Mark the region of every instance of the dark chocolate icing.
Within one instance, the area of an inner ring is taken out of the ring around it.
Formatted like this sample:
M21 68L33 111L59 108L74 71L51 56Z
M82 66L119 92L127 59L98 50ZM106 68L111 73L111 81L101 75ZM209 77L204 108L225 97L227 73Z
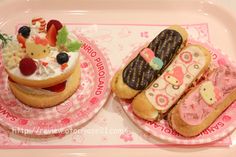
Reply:
M163 67L159 70L154 70L144 59L139 53L136 57L136 58L131 61L126 67L123 71L123 81L131 88L137 90L144 90L153 80L157 78L158 74L161 74L164 70L168 64L173 58L180 47L183 41L182 37L179 32L175 31L176 30L165 29L155 38L152 41L148 46L155 54L155 58L156 57L160 58L163 62Z

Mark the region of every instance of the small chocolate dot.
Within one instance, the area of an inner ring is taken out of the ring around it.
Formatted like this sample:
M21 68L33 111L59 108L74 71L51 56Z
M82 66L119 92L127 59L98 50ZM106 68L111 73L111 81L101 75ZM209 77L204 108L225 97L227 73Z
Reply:
M35 53L31 53L32 57L34 54Z
M194 53L194 56L197 57L200 55L198 53Z
M179 89L179 86L177 86L173 85L172 88L176 90Z
M192 77L188 74L185 76L190 79Z
M152 85L154 86L152 87L156 88L160 85L157 83L156 83Z
M159 100L162 104L165 100L163 98L160 98Z
M199 65L195 64L194 67L195 69L199 69Z
M153 94L151 93L148 94L151 96L153 96Z
M185 55L184 57L185 59L189 59L189 56Z

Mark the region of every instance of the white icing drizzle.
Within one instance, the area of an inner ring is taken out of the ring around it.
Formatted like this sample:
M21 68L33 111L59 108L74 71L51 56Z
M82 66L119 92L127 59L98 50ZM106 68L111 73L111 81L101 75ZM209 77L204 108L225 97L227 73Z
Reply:
M36 75L42 76L41 75L49 76L55 73L55 72L51 66L52 65L46 64L48 65L43 65L43 63L44 62L41 61L37 62L38 68L36 72Z

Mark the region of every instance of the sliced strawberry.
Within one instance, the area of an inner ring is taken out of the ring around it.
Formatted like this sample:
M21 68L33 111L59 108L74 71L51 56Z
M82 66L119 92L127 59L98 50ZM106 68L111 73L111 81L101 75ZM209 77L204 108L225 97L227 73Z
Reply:
M65 63L61 65L61 70L63 70L69 66L67 65L69 64Z
M42 62L42 65L46 67L48 64L48 62Z
M50 29L51 25L54 25L57 31L61 29L63 26L60 21L56 20L50 20L47 24L47 31Z
M68 81L65 81L61 83L50 87L44 88L44 89L54 92L61 92L65 89L66 85L66 82Z
M56 27L52 24L48 31L47 32L46 38L48 39L49 45L55 47L56 45L56 41L57 31Z
M26 40L21 34L18 34L17 37L18 42L21 44L22 44L22 48L25 48L25 44Z

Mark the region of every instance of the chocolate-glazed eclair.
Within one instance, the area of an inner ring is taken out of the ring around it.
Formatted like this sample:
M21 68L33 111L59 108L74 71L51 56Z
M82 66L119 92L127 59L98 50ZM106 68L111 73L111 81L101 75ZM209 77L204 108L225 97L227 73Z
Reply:
M184 47L188 35L184 28L179 26L175 25L169 27L158 34L151 42L147 47L142 49L134 59L128 63L126 67L118 71L114 76L111 83L112 89L116 96L123 99L131 99L141 91L147 88L151 82L153 82L160 75L161 75L168 65L173 59L180 49Z

